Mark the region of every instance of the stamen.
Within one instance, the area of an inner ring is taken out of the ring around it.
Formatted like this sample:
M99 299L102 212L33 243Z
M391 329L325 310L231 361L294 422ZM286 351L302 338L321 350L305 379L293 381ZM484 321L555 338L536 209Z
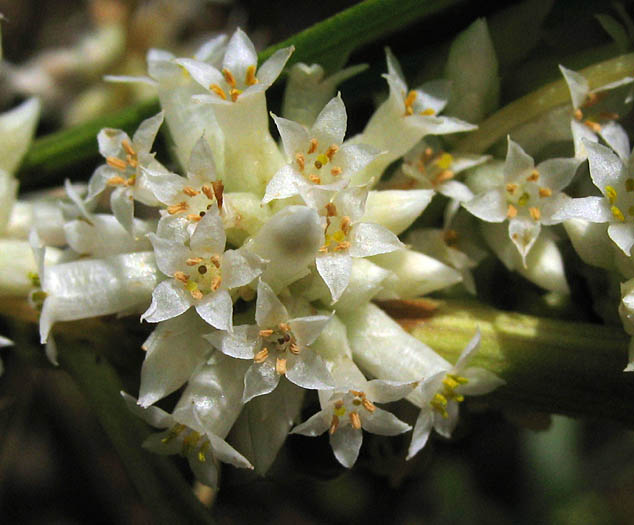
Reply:
M343 242L339 242L334 249L334 251L341 251L346 250L350 248L351 243L347 241L341 241Z
M405 114L408 115L412 115L414 111L412 106L416 100L417 94L415 90L411 90L407 95L404 102L405 106Z
M586 120L582 123L591 130L596 133L600 133L602 129L602 126L596 122L595 122L591 120Z
M190 186L185 186L182 191L187 195L191 197L193 197L199 194L201 192L197 190L196 190Z
M289 348L290 352L294 355L299 355L301 350L300 349L299 344L298 346L295 342L291 342L289 346Z
M538 222L541 216L541 213L538 207L530 207L529 209L529 213L533 219L534 220Z
M191 257L193 258L188 258L186 261L186 265L190 266L194 266L201 263L204 260L200 257Z
M600 119L605 120L617 120L621 117L618 113L612 112L603 112L598 115Z
M542 198L550 197L552 195L552 191L551 189L546 187L543 187L539 189L539 196Z
M350 229L351 220L348 216L344 216L341 220L341 229L346 236L349 233Z
M218 204L218 208L222 210L223 202L224 185L221 180L217 180L212 182L213 194Z
M215 196L212 190L209 186L205 185L204 184L201 188L202 193L210 200L214 200Z
M424 163L425 163L432 159L434 152L432 148L431 147L427 147L424 151L422 157Z
M258 83L259 81L255 75L256 71L256 66L254 65L250 65L247 69L245 83L250 86Z
M161 443L166 444L167 444L178 436L184 429L185 431L186 426L182 424L176 424L170 429L168 433L165 437L161 439Z
M454 172L446 169L442 171L435 177L434 182L436 184L441 184L441 183L451 179L454 177Z
M339 148L336 144L332 144L327 150L325 154L327 158L328 158L331 162L334 155L335 155Z
M113 176L107 180L107 185L112 186L121 185L125 185L127 181L123 178L119 176Z
M259 331L259 336L263 337L267 337L271 336L274 332L274 330L272 329L263 329Z
M167 208L168 213L171 215L186 211L188 207L187 203L184 201L177 204L169 206Z
M420 112L421 115L426 116L431 116L435 114L435 110L431 109L432 108L428 108Z
M190 293L193 298L199 300L203 298L203 296L202 292L198 289L198 285L197 283L193 281L189 281L185 286L185 287Z
M280 323L279 322L278 328L283 332L289 332L291 329L289 324L284 322Z
M361 429L361 420L359 414L354 411L349 413L350 422L354 429L358 430Z
M199 222L202 218L203 217L197 214L188 214L185 218L193 222Z
M222 73L224 77L226 82L232 87L230 88L234 88L236 87L236 83L235 78L231 72L227 69L222 69Z
M259 364L265 361L268 357L269 353L268 348L264 347L260 350L260 351L255 354L254 358L254 362Z
M625 218L621 210L616 206L611 206L611 211L615 219L621 222L625 222Z
M309 180L315 184L321 184L321 180L319 176L316 174L310 174L308 178L309 178Z
M510 204L508 206L507 213L507 217L510 219L516 217L518 212L516 207L514 205Z
M220 286L222 282L222 280L221 276L215 276L211 284L211 289L214 291L216 291Z
M188 275L181 271L175 271L173 275L174 279L175 279L183 283L187 283L189 279Z
M210 84L209 89L224 100L227 100L227 97L224 91L219 85L215 84Z
M303 154L299 152L295 155L296 161L300 169L300 171L303 171L305 167L305 158Z
M242 91L234 88L233 87L230 91L231 100L234 102L237 100Z
M506 186L506 190L509 194L513 195L517 189L518 187L518 185L514 183L508 183Z
M127 154L129 155L126 155L126 160L129 165L134 168L138 167L138 163L136 159L131 155Z
M210 446L210 441L206 440L201 447L198 454L198 460L201 462L206 462L206 453Z
M339 424L339 419L337 415L333 415L329 429L329 435L333 435L337 429Z
M325 207L327 212L327 216L329 217L336 216L337 214L337 210L335 204L331 202L330 202L325 205Z
M526 178L527 181L532 182L536 182L539 178L539 173L537 170L533 170L530 175Z
M279 356L276 360L276 364L275 369L277 374L280 375L285 375L287 371L287 366L286 368L287 361L285 358L281 358Z
M365 397L362 401L362 404L364 408L368 411L372 413L376 410L376 406L370 401L366 398Z
M316 150L318 146L318 142L316 138L312 138L310 141L310 145L308 150L307 153L310 154L314 153Z
M337 176L341 174L343 170L342 169L341 167L336 166L331 169L331 173L333 176Z
M580 110L582 109L576 108L573 113L573 117L578 121L581 121L583 118L583 112Z
M122 148L126 151L126 153L132 156L136 156L136 151L135 151L130 143L127 139L123 139L121 143Z
M614 187L610 186L606 186L605 189L605 194L611 204L615 203L617 197L617 193Z
M106 163L111 167L122 171L126 169L127 167L127 163L123 160L119 158L111 156L110 156L106 158Z

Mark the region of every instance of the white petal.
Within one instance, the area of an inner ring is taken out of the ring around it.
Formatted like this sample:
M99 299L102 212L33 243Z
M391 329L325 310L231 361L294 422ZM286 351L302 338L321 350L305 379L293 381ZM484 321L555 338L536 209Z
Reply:
M252 469L253 467L249 461L221 438L213 434L207 434L206 436L209 440L215 457L224 463L227 463L239 468L248 468Z
M222 220L218 214L217 209L212 207L198 223L191 237L190 246L193 253L203 255L214 255L223 254L226 242L226 236Z
M185 262L190 255L190 250L181 244L170 239L166 239L158 236L150 232L148 236L153 246L158 268L166 275L173 276L175 272L182 270L185 266Z
M433 423L432 420L432 413L429 407L424 407L420 412L413 431L412 438L408 451L407 458L409 460L419 452L426 444L431 433Z
M371 401L379 403L384 403L396 401L401 399L413 391L416 385L416 382L400 382L374 379L368 382L364 388L365 393Z
M194 177L200 182L216 180L216 169L212 151L206 139L204 133L197 141L192 149L187 167L188 175L190 179Z
M211 84L222 85L224 82L224 78L221 72L211 65L195 60L185 58L174 60L178 64L184 67L194 80L200 84L204 88L208 90ZM214 99L219 97L214 94Z
M307 436L314 437L322 434L328 430L330 425L330 421L328 421L327 416L323 411L319 411L304 422L296 426L291 430L290 434L299 434Z
M345 468L352 468L357 459L362 442L362 431L354 429L351 425L346 425L338 428L334 433L330 435L330 443L336 458Z
M561 190L569 184L573 178L580 163L579 159L571 158L556 158L547 160L538 164L537 169L540 174L540 183L549 188L555 193Z
M541 224L529 218L519 217L515 217L509 221L509 226L508 231L510 239L517 248L524 262L524 266L526 266L526 258L528 254L538 237L541 229Z
M143 121L139 126L133 136L133 143L137 150L137 153L150 153L154 141L159 129L163 122L165 113L161 112L156 115Z
M202 298L195 306L197 312L207 323L220 330L232 330L232 323L233 305L231 297L228 291L221 289L211 293Z
M600 134L603 139L608 145L611 148L615 151L624 163L628 162L630 155L630 147L628 135L621 125L613 121L610 121L601 128Z
M265 62L258 69L256 76L258 79L260 84L266 87L271 86L280 74L294 50L294 47L290 47L281 49L277 51Z
M289 325L299 344L305 346L309 346L314 342L324 329L326 325L330 322L332 316L318 315L296 318L288 321Z
M347 116L345 106L341 98L340 93L329 101L319 114L311 130L312 133L325 148L332 144L339 145L343 142L347 125Z
M585 142L590 169L590 174L595 185L604 193L606 186L613 186L617 184L619 180L624 180L627 175L625 167L617 155L607 148L599 144Z
M581 198L569 199L552 215L552 219L557 222L561 222L571 219L582 219L594 223L601 223L610 222L613 218L609 205L605 198L601 197L585 197Z
M451 401L447 405L446 409L448 413L448 417L445 418L436 413L433 413L433 419L434 429L442 436L448 439L450 438L457 424L459 408L458 403Z
M121 391L120 393L128 409L135 415L143 420L150 425L156 428L170 428L173 424L173 420L172 416L163 410L157 407L153 407L143 408L137 405L137 401L135 398L125 392Z
M353 226L349 237L351 244L349 251L350 257L366 257L380 254L393 252L404 247L396 235L384 227L377 224L369 223L358 223Z
M240 359L253 359L258 345L257 330L253 330L252 325L243 325L234 327L232 332L218 331L202 336L215 347L219 349L223 354Z
M566 68L560 65L559 68L568 86L572 100L573 106L574 108L578 108L584 104L587 95L589 91L589 86L587 81L584 76L572 70Z
M450 180L438 186L437 191L442 194L449 198L454 199L460 202L467 202L473 199L474 196L470 189L464 184L458 181L454 180Z
M409 431L412 427L400 420L390 412L376 407L373 413L367 414L364 411L361 415L361 422L363 429L369 432L380 435L393 436Z
M478 350L481 339L481 334L478 328L475 334L469 342L461 353L453 369L459 374L460 374L467 365Z
M533 169L534 167L534 160L522 149L520 145L515 142L508 137L508 148L503 171L504 171L505 182L514 182L516 178Z
M230 250L226 251L222 259L223 271L223 286L228 289L232 289L249 284L261 274L265 266L265 262L247 249L242 248L237 250Z
M35 98L29 98L17 107L5 112L0 115L0 135L2 139L0 146L0 169L12 174L16 171L24 155L27 151L34 135L40 112L41 104L39 100Z
M214 461L210 458L204 462L199 461L198 455L198 451L192 451L187 456L189 465L196 479L201 483L214 489L216 489L218 485L218 470Z
M286 309L268 284L261 280L258 283L255 318L257 325L262 328L270 328L278 325L288 320L288 313Z
M133 219L134 217L134 201L132 193L129 188L120 187L122 188L117 188L112 192L110 201L112 212L122 226L127 231L133 236L135 236Z
M328 253L330 254L321 255L316 258L316 268L322 278L330 290L333 302L337 301L348 285L350 277L352 262L351 256L346 253Z
M273 177L267 185L265 194L262 202L265 204L277 199L285 199L304 192L308 190L310 186L297 170L290 165L284 165Z
M634 224L630 223L619 223L615 224L611 224L608 228L608 234L609 236L623 252L625 255L629 256L633 245L634 245Z
M154 290L152 294L152 302L149 308L142 314L141 319L153 323L167 320L177 316L185 312L191 305L193 301L189 293L183 289L183 286L171 279L167 279L159 284Z
M310 137L305 127L298 123L272 114L273 119L279 132L288 162L295 162L295 155L298 153L305 153L305 151L310 145Z
M105 158L110 157L117 157L121 155L123 151L121 144L124 140L130 141L128 134L121 130L110 128L104 128L98 133L97 138L99 150L100 154Z
M501 386L505 384L505 381L490 371L479 367L469 367L461 374L469 380L468 384L461 385L458 390L460 394L473 395L483 395L491 392Z
M223 68L227 69L237 77L241 77L246 74L248 67L257 65L258 57L254 45L246 34L239 27L234 33L228 43L223 62Z
M288 361L289 368L286 373L287 379L298 386L307 389L317 389L321 390L334 387L334 381L322 358L308 348L303 348L298 356L289 356Z
M430 202L434 194L434 190L386 190L382 191L371 191L368 196L364 213L360 222L380 224L395 234L398 235L407 229L420 215Z
M253 363L245 375L244 380L244 390L242 402L246 403L254 397L272 392L277 386L280 381L280 375L276 372L274 360L269 358L262 363Z
M462 206L473 215L487 222L503 222L506 218L508 210L506 198L503 189L494 189L478 195L477 195L470 201L462 203Z

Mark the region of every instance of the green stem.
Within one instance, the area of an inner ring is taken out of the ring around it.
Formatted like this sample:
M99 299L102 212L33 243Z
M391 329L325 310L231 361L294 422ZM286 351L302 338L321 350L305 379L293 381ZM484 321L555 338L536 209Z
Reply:
M408 301L404 308L402 302L381 305L407 330L451 362L455 362L460 353L479 327L482 335L481 346L471 364L491 370L506 380L507 384L486 398L491 404L507 408L581 416L611 418L634 428L634 410L631 403L634 398L634 375L622 372L627 360L628 337L620 328L593 324L561 321L499 311L473 301L451 301L434 302L435 309L429 307L430 301Z
M507 105L479 124L478 130L468 135L456 145L456 150L474 153L483 153L515 128L534 119L559 106L570 103L570 95L565 81L562 79L548 84L525 96ZM634 69L634 53L629 53L588 67L580 71L589 82L590 89L594 89L619 80L631 74Z
M122 460L130 478L148 509L154 517L157 523L165 524L182 523L214 523L209 513L194 496L189 486L167 458L154 456L140 447L143 433L141 423L128 410L120 394L122 384L116 372L106 359L97 354L91 347L69 342L60 346L59 360L61 365L72 377L88 400L103 428Z
M290 62L319 62L331 67L341 64L351 51L390 33L399 30L412 23L433 15L465 0L366 0L310 27L285 41L267 48L258 55L262 62L279 48L294 44L295 50ZM98 151L96 137L101 128L110 127L122 129L131 132L140 121L158 112L159 106L156 99L135 104L116 113L98 118L70 129L57 132L36 140L25 157L18 175L22 182L32 186L46 180L53 173L58 173L63 169L96 156Z

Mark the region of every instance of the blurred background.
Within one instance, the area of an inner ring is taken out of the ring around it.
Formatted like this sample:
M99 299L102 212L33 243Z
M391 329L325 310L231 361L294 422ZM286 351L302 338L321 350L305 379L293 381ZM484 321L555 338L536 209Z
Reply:
M520 410L492 412L476 401L469 401L453 440L434 439L413 461L404 462L409 435L388 439L366 433L360 459L353 471L346 471L335 461L326 437L290 436L266 480L229 467L222 470L221 489L217 494L196 485L196 493L205 504L213 506L217 523L307 523L479 524L483 523L634 524L634 433L610 421L577 420ZM101 81L103 74L144 75L146 50L154 46L187 55L209 36L243 27L261 50L354 3L349 1L214 2L199 0L92 0L0 0L4 60L0 73L0 106L5 109L29 96L38 95L45 104L39 135L95 118L152 96L139 86L107 84ZM0 520L23 524L144 524L152 521L88 405L68 375L43 363L31 328L0 322L0 332L22 341L19 351L3 349L5 371L0 381ZM607 12L616 17L620 9L599 1L560 2L550 1L464 2L441 15L364 48L352 56L351 63L368 62L370 69L342 86L343 97L352 109L351 132L361 129L384 86L380 75L384 70L383 47L390 44L410 79L439 77L451 38L479 17L487 17L500 61L503 104L558 76L558 62L576 68L623 51L602 28L593 15ZM522 293L499 293L519 284L499 263L490 259L475 277L484 283L496 274L496 291L481 285L483 299L499 308L534 313L543 298L539 290L522 282ZM117 364L128 392L137 392L143 333L134 334L137 350ZM597 320L588 291L579 286L569 316L590 321ZM508 32L508 20L521 16L528 20L525 33ZM413 422L417 413L405 404L393 407L398 416ZM281 102L280 86L271 91L271 109ZM317 400L312 398L303 415L314 414ZM89 165L78 177L87 179L92 170ZM185 477L191 476L186 464L178 463ZM573 276L578 262L570 252ZM631 3L621 7L631 13Z

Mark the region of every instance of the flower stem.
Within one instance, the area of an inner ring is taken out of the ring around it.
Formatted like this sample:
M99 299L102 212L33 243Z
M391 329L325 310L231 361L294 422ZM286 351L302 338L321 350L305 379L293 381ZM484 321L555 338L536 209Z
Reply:
M87 398L103 428L120 456L131 480L157 523L165 524L182 523L214 523L209 513L196 499L190 487L167 458L152 455L140 447L143 434L142 425L128 410L120 394L122 384L115 370L106 359L98 354L89 346L67 341L61 341L59 359L61 365L73 378L82 392Z
M570 96L565 80L560 80L547 84L533 92L514 101L501 109L479 124L478 129L468 135L456 145L456 150L472 153L483 153L518 126L526 123L559 106L570 103ZM590 89L594 89L619 80L634 73L634 52L592 65L580 71L589 82Z
M485 398L493 405L508 408L580 416L611 418L634 428L634 414L631 401L634 397L634 375L622 371L627 362L628 337L620 328L586 323L568 322L500 311L473 301L450 300L446 301L413 300L384 302L380 305L407 330L451 362L455 361L478 327L482 334L481 346L471 364L491 370L506 380L507 384Z

